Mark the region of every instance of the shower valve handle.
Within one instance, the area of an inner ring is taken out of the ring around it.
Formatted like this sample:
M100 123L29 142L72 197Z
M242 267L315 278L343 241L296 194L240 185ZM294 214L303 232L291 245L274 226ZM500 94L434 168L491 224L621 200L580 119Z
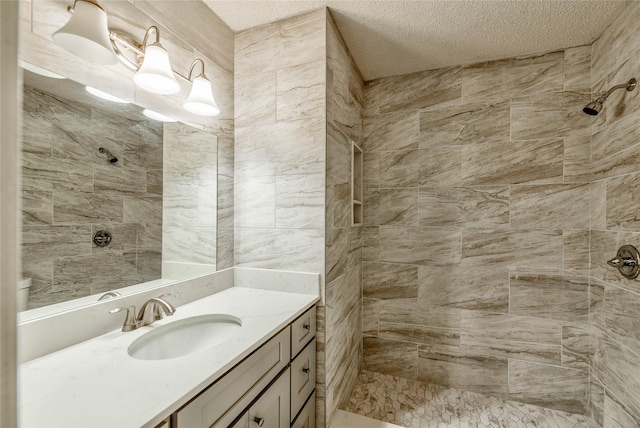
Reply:
M615 257L607 262L609 265L616 268L620 266L636 266L637 262L630 257L624 258Z
M607 264L617 269L625 278L634 279L640 275L640 251L635 247L631 245L622 245L619 249L615 257L607 261Z

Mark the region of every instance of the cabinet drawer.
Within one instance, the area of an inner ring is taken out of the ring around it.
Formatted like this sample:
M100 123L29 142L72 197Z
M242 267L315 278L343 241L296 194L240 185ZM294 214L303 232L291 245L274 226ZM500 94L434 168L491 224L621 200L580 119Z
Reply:
M294 321L291 325L291 358L293 359L315 335L316 329L316 307L314 306Z
M315 398L315 390L306 403L301 411L298 415L295 420L292 424L291 428L315 428L315 411L316 407Z
M248 418L249 428L289 428L290 401L289 396L290 369L287 369L278 379L248 410Z
M288 363L290 352L290 329L286 328L240 363L235 368L209 387L201 394L175 414L175 420L177 428L208 427L227 427L261 392L271 381Z
M315 337L294 360L291 364L291 422L295 417L307 399L314 390L316 381L316 341Z

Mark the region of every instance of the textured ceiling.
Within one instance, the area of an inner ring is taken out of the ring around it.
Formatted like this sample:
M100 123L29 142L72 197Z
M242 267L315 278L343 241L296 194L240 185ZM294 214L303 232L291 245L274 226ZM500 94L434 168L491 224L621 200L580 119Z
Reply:
M426 70L556 50L569 47L591 44L623 10L628 1L576 0L437 0L408 1L396 0L375 1L363 0L338 1L334 0L319 1L279 0L275 1L235 0L229 1L203 0L235 33L244 30L323 7L329 7L343 36L365 80Z

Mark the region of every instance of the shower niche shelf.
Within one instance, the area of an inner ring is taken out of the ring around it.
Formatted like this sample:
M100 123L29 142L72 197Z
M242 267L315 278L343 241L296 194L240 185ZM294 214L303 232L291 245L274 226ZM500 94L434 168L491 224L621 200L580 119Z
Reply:
M352 226L362 226L363 210L363 150L353 141L351 141L351 212Z

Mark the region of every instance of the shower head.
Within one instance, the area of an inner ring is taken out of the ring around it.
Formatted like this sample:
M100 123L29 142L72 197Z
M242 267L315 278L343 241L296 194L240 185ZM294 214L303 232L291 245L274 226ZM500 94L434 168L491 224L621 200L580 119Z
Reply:
M627 83L614 86L610 89L604 94L597 98L597 100L593 101L588 104L583 108L583 112L589 115L596 115L603 109L603 104L611 93L618 89L625 89L628 91L632 91L635 89L637 82L635 78L631 78Z
M114 163L118 162L118 158L113 155L106 149L102 147L100 147L98 151L100 153L105 155L109 163Z

